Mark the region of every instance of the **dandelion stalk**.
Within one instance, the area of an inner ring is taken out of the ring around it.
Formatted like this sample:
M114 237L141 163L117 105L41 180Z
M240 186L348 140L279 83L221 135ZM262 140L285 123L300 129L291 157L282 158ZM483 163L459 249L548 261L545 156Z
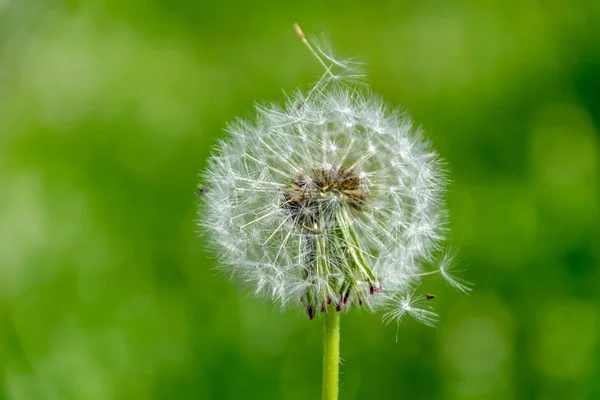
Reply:
M323 354L323 377L322 400L338 400L339 361L340 322L340 313L336 312L333 306L329 306L323 317L323 345L324 349Z

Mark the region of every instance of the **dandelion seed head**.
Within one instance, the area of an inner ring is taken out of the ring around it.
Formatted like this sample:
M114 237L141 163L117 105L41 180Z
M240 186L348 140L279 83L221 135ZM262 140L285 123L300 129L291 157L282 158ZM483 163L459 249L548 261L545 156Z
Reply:
M325 76L307 92L296 91L287 97L283 106L272 104L257 104L255 118L235 121L227 126L228 137L217 146L202 177L204 192L198 220L219 257L219 267L248 285L256 295L271 299L283 306L302 306L311 318L331 302L341 311L351 304L365 305L370 309L386 307L386 320L399 320L406 314L430 326L434 320L434 312L417 306L420 299L408 294L424 273L424 262L432 259L445 237L445 215L443 204L446 180L441 160L405 112L393 109L366 87L350 85L342 77L358 78L358 69L353 63L336 60L324 46L318 46L314 52L326 68ZM467 285L453 278L447 280L459 290L466 293ZM439 271L444 277L448 270L446 266ZM334 68L343 72L334 75Z

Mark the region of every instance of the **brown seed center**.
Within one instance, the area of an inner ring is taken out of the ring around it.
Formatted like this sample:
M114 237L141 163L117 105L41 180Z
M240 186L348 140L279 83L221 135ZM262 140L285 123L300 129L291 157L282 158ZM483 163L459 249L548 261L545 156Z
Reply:
M295 222L306 228L310 229L319 224L319 220L323 214L323 208L329 206L324 204L327 199L335 198L340 205L345 203L358 210L362 208L367 197L367 193L363 186L361 178L350 169L341 167L326 169L314 169L309 173L298 173L291 178L291 183L284 189L282 207L291 213L295 218Z

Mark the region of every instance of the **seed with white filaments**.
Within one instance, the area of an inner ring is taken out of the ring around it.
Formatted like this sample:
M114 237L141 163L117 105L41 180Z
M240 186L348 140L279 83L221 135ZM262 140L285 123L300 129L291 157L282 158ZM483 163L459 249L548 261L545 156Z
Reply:
M427 300L427 296L415 296L411 293L404 293L406 294L396 296L394 305L388 305L386 313L384 315L383 319L386 324L392 321L399 323L407 316L414 318L417 321L429 326L434 326L438 319L437 313L433 312L432 307L424 302Z
M332 73L332 67L345 68L350 64L342 62L330 63L331 55L321 54L328 73L307 93L297 92L289 96L284 106L260 105L253 120L236 120L227 127L228 136L216 149L203 176L202 203L199 213L199 222L219 256L220 267L247 284L258 295L274 300L283 306L301 305L312 319L319 310L326 312L328 304L334 303L337 310L345 310L349 304L366 306L369 310L387 306L387 318L399 319L408 314L429 325L435 321L434 313L426 309L420 311L405 297L424 275L433 273L424 268L442 248L446 230L443 202L446 180L440 159L407 114L390 107L367 89L353 87ZM437 271L462 292L468 292L468 286L441 269Z

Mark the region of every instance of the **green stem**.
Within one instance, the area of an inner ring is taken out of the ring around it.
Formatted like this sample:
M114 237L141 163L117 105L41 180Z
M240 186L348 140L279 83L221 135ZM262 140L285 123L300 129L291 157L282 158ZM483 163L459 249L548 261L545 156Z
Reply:
M336 312L334 304L328 307L324 316L323 343L324 347L323 362L323 383L322 400L338 400L339 365L339 342L340 336L339 332L340 320L340 312Z

